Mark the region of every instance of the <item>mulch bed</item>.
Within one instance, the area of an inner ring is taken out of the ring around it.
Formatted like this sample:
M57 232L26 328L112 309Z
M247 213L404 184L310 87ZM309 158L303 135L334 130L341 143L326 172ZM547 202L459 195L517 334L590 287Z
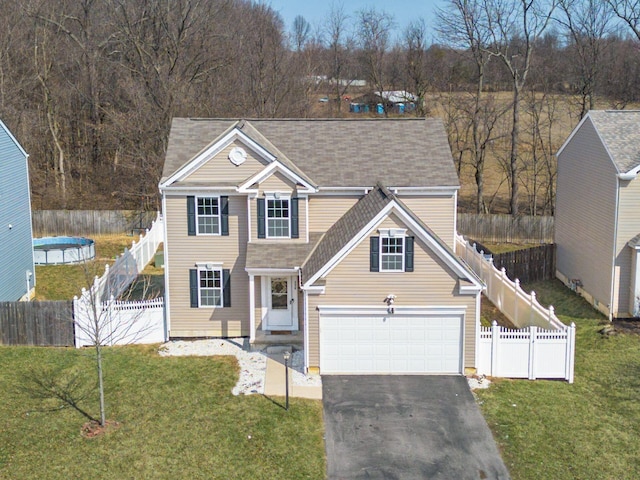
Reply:
M95 421L86 422L82 427L81 431L81 435L86 438L94 438L101 435L118 429L121 423L111 420L106 420L104 427L99 422Z

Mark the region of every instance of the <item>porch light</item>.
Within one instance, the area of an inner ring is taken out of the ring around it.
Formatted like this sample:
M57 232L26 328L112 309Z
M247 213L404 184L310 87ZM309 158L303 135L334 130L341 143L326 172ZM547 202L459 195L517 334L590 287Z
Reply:
M398 298L393 294L389 294L384 300L384 301L387 305L387 312L392 315L395 311L393 306L396 298Z

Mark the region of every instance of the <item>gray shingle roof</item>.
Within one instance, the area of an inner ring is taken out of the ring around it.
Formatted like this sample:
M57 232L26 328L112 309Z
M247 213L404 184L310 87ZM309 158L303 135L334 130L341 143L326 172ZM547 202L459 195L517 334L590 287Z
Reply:
M372 187L383 177L385 185L396 187L413 187L458 186L459 182L455 170L445 130L441 120L433 118L421 119L251 119L246 122L273 145L287 159L321 187ZM239 121L232 119L198 119L174 118L172 125L163 173L163 181L174 173L214 140Z
M385 188L378 185L361 199L350 209L326 232L302 267L302 282L305 283L323 267L377 215L395 197Z
M628 245L633 248L640 247L640 234L638 234L628 242Z
M609 151L616 166L621 173L629 172L640 165L640 111L611 110L603 111L597 111L593 110L589 112L589 116Z
M246 268L277 268L288 269L301 266L311 250L312 250L322 235L319 233L310 233L309 238L309 243L294 243L289 241L279 242L253 242L247 243L247 247Z

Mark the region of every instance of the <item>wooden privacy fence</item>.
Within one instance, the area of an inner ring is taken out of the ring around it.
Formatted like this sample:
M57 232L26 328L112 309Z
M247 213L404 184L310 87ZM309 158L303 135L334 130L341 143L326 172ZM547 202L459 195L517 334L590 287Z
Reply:
M0 302L0 335L1 343L7 345L63 346L74 346L73 301L37 301L35 302Z
M143 231L150 226L152 222L157 216L157 212L118 210L33 210L32 215L32 225L35 236L52 235L84 235L129 233Z
M500 243L554 243L554 216L521 216L515 217L504 214L478 214L458 213L457 218L457 230L459 234L485 242Z
M509 278L513 280L518 279L524 283L536 282L555 278L555 253L556 249L554 244L547 244L539 246L508 252L493 255L493 264L499 270L503 268L505 269Z
M527 293L521 288L519 280L511 281L508 277L504 268L498 269L494 266L492 258L488 259L462 237L457 235L455 241L455 252L469 265L485 284L485 294L496 306L519 330L510 330L495 325L490 329L482 328L478 346L478 373L496 376L519 378L562 378L572 383L574 374L575 338L575 325L567 326L558 319L552 306L545 308L537 301L535 292Z

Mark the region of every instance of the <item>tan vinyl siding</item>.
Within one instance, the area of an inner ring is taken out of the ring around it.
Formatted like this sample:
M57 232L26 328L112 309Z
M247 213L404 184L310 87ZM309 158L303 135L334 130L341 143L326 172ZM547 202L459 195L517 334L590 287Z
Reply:
M259 190L262 195L266 192L278 192L293 195L295 191L296 184L287 178L283 174L276 172L268 177L259 184Z
M165 218L167 233L166 245L169 271L171 337L209 336L236 336L249 334L249 282L245 267L247 233L246 222L246 197L229 197L229 236L187 236L187 215L186 196L167 196ZM222 268L231 269L231 308L190 308L189 269L195 268L195 262L223 262Z
M414 256L414 272L400 273L369 272L369 240L365 239L338 265L327 275L325 295L309 295L309 340L310 367L319 366L319 316L316 306L323 305L368 306L384 306L384 298L391 293L396 295L396 305L429 307L440 306L459 306L465 308L464 333L464 368L475 367L475 336L476 332L475 295L458 295L458 280L445 264L416 237ZM381 228L406 228L391 216L380 225Z
M400 199L411 210L443 240L450 248L454 249L454 235L455 227L454 223L456 211L456 201L453 195L445 196L401 196Z
M617 316L626 316L630 315L632 279L632 250L627 244L630 240L640 233L640 178L630 181L620 181L620 190L619 197L616 260L616 283L614 289L614 306L613 313Z
M214 157L206 162L198 169L183 180L185 182L214 182L217 184L227 183L233 186L242 183L250 177L264 169L268 162L263 160L252 150L240 142L233 142ZM247 154L247 158L245 162L238 166L231 163L228 157L230 151L237 146L243 148Z
M588 118L558 158L558 171L555 225L555 239L557 246L557 270L569 279L578 279L583 283L583 288L599 302L609 306L610 302L615 223L616 171L591 122Z
M324 233L356 203L362 196L314 196L309 196L309 232L319 232Z

